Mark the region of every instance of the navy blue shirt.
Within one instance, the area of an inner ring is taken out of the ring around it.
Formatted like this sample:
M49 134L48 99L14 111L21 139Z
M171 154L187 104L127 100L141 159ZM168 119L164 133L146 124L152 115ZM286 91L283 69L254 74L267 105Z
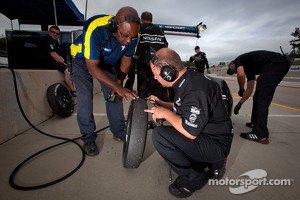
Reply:
M118 62L120 58L124 55L128 57L133 57L138 40L136 39L131 41L128 45L121 45L109 30L107 26L109 21L113 16L108 16L98 15L89 19L84 27L83 32L74 42L71 46L71 52L72 56L84 62L85 59L96 60L100 60L100 67L105 68L108 66L112 67Z

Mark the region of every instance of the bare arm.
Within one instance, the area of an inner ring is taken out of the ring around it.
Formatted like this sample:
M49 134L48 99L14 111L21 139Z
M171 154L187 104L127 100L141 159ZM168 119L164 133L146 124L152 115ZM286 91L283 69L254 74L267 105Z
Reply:
M251 81L247 81L247 86L242 98L241 98L239 102L243 103L250 97L253 92L255 83L255 80L249 80Z
M126 88L124 88L119 84L112 79L99 67L100 61L98 60L92 60L86 59L86 64L90 74L98 80L116 92L121 96L122 96L124 100L128 101L128 99L126 97L128 96L134 99L138 97L135 93L131 91Z
M147 99L155 106L157 106L158 105L163 107L169 110L172 110L173 106L173 102L167 102L160 100L157 96L153 95L150 95L150 96L145 99Z
M244 68L243 66L239 66L238 68L237 66L237 79L239 86L240 89L243 89L245 84L245 75Z
M244 93L242 98L241 98L239 102L242 103L244 103L251 95L254 89L255 81L256 80L249 80L251 81L247 81L247 84L246 89ZM237 69L237 78L239 86L240 89L244 89L244 87L246 80L245 82L246 77L245 73L244 68L243 66L239 66Z
M122 86L122 84L128 73L130 69L131 65L132 59L131 57L123 56L121 60L120 70L118 74L118 84L119 82Z
M193 140L194 139L197 137L190 134L183 128L182 123L182 118L178 115L170 110L161 106L156 106L158 107L153 107L150 109L146 109L145 112L151 113L153 114L152 117L155 122L158 119L165 119L178 131L183 135L188 138Z
M55 52L50 52L51 57L56 61L60 63L64 63L64 59Z
M154 95L150 95L149 98L150 102L157 106L155 106L150 109L146 109L143 111L154 114L152 116L152 117L155 122L158 119L165 119L178 131L183 135L188 138L190 139L194 139L197 137L190 134L183 128L182 123L182 118L178 115L172 111L173 103L174 102L166 102L162 101L155 96Z

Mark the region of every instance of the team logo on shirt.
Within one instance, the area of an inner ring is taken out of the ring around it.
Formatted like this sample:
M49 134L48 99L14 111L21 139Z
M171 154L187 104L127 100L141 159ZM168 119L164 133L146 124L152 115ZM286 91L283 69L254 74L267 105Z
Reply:
M189 117L189 121L185 120L185 123L189 126L194 127L192 128L197 128L198 126L199 125L195 124L196 118L197 120L198 115L200 115L200 109L193 106L192 105L190 112L191 113Z
M52 44L50 44L50 49L53 50L54 50L54 45Z
M120 51L123 51L124 50L126 46L124 45L121 46L122 50Z
M192 123L194 123L197 118L197 115L192 113L189 117L189 121Z
M193 106L192 105L191 110L190 112L194 114L199 115L200 113L200 109Z
M177 98L179 99L175 101L175 102L177 106L181 106L181 98Z
M104 48L104 51L109 52L113 51L111 50L113 49Z

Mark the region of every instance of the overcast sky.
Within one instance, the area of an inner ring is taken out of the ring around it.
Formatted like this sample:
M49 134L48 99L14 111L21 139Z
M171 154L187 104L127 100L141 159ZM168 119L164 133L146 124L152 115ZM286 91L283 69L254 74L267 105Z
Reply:
M178 52L183 60L186 60L195 53L193 49L195 45L199 45L202 51L206 52L209 63L217 63L221 61L229 61L241 54L249 51L261 49L280 52L280 46L288 53L292 50L289 41L294 38L290 34L295 31L295 27L300 27L300 0L294 0L214 0L205 1L201 0L153 0L149 1L135 0L88 0L87 18L97 14L116 14L119 8L126 6L132 6L138 11L139 15L144 11L150 11L153 15L153 23L171 25L196 26L200 21L207 25L207 30L201 32L201 38L182 36L166 36L169 43L169 47ZM85 14L85 0L72 0L82 13ZM1 29L5 29L10 28L10 21L1 19ZM21 29L26 29L27 27L22 25Z

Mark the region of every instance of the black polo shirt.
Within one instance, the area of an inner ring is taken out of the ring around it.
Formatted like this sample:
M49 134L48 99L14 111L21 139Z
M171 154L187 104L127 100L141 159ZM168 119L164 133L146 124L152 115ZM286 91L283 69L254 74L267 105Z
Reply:
M50 52L56 52L57 54L61 56L61 52L59 43L51 38L52 37L47 34L42 40L40 46L39 51L40 55L40 60L44 63L52 62L53 60L53 59L50 54Z
M189 68L186 73L181 76L173 85L173 88L175 92L173 111L182 117L182 124L185 130L195 137L202 133L207 135L214 139L221 140L226 140L230 137L232 137L232 124L231 120L226 111L224 103L222 99L222 95L218 84L202 74L194 71Z
M258 51L254 51L243 54L237 57L233 62L238 69L239 66L243 66L247 79L247 81L256 79L255 75L259 75L269 70L274 70L274 68L267 67L268 64L277 63L282 63L287 62L286 58L279 53L269 51L261 50L256 50ZM273 67L277 67L277 65L273 65Z

